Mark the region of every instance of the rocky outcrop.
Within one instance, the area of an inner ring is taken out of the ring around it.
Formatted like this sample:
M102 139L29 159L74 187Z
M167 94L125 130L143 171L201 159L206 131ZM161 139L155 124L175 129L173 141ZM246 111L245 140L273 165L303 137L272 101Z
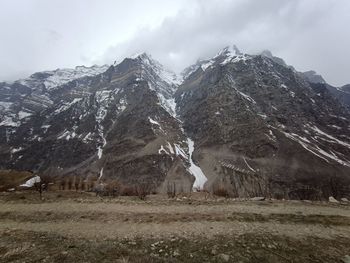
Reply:
M327 89L330 93L346 107L347 107L349 111L350 108L350 89L347 87L350 85L345 85L342 87L335 87L326 83L326 82L321 75L319 75L314 71L308 71L302 73L301 76L305 78L312 86L316 86L319 88Z

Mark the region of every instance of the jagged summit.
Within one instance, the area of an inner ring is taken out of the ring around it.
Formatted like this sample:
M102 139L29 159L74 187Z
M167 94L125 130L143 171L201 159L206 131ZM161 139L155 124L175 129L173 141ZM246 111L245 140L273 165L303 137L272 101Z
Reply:
M251 56L247 54L242 53L235 45L231 46L227 46L222 49L213 57L209 59L203 60L199 60L194 64L186 68L182 71L181 76L185 79L193 73L200 69L203 71L207 70L207 69L215 66L216 65L220 65L222 66L230 62L235 63L235 62L244 61L250 58L251 58Z
M303 72L303 74L307 79L309 81L313 83L324 83L322 84L326 83L326 82L323 77L315 72L316 71L311 70L309 71Z
M155 72L160 78L168 84L177 86L177 85L181 84L181 78L180 78L172 71L164 67L161 63L154 59L153 59L151 55L145 52L141 52L143 53L136 53L133 55L125 59L131 59L140 62L144 70L151 70Z
M233 46L227 46L223 48L223 49L219 51L215 57L222 56L222 55L229 56L235 56L244 54L238 49L239 48L235 45L231 45Z

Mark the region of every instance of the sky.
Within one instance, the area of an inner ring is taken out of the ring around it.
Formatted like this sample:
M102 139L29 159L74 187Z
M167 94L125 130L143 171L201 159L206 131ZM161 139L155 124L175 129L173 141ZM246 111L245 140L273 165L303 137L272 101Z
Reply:
M0 81L10 81L28 76L34 72L81 65L90 66L94 64L111 64L135 53L146 52L173 71L179 72L199 59L210 58L225 46L236 44L241 51L252 54L268 49L275 55L280 57L300 71L315 70L325 78L328 83L339 86L350 83L350 0L146 0L6 0L0 0Z

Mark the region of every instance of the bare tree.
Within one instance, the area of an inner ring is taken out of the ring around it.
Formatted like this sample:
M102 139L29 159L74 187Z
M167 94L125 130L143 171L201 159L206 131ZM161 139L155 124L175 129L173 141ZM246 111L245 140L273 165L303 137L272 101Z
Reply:
M68 182L67 180L68 186L68 190L72 190L73 183L72 178L68 178Z
M96 183L98 181L98 177L94 176L90 176L87 180L87 190L89 191L93 191Z
M121 185L118 180L113 180L111 181L106 184L106 191L108 195L114 197L120 195L121 191Z
M341 182L341 180L335 175L330 178L329 181L330 192L333 197L336 198L336 199L341 197L343 185Z
M85 191L86 189L86 185L85 180L81 179L81 182L80 187L81 191Z
M167 184L167 192L168 198L175 198L176 194L176 184L174 181L173 183L169 182Z
M148 194L149 195L151 191L151 184L148 182L145 181L135 186L135 191L140 200L145 200Z
M222 185L217 185L215 186L214 186L213 190L213 194L217 196L222 197L229 198L230 196L230 195L227 189Z
M35 180L34 185L35 190L39 192L40 198L41 199L42 199L42 195L43 191L48 191L49 187L49 185L52 181L52 178L50 176L46 175L42 175L40 176L41 177L37 176L38 178L39 179Z
M76 178L78 177L74 176L74 185L75 191L78 191L79 189L79 183L80 181Z

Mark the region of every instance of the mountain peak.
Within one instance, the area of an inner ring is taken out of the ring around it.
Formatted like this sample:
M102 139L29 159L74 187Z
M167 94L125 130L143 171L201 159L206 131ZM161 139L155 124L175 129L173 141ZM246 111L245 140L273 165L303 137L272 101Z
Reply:
M324 83L322 84L326 83L326 82L322 76L318 74L315 71L311 70L309 71L307 71L302 73L306 78L309 82L314 83Z
M243 53L238 49L236 45L231 45L233 46L227 46L222 49L219 53L217 53L216 57L223 55L229 55L233 56L242 55Z
M274 57L271 51L269 50L263 50L260 54L263 56L270 57L268 58L273 58Z
M152 59L151 55L145 52L138 52L133 54L129 57L127 58L134 59L142 59L140 60L147 59Z

